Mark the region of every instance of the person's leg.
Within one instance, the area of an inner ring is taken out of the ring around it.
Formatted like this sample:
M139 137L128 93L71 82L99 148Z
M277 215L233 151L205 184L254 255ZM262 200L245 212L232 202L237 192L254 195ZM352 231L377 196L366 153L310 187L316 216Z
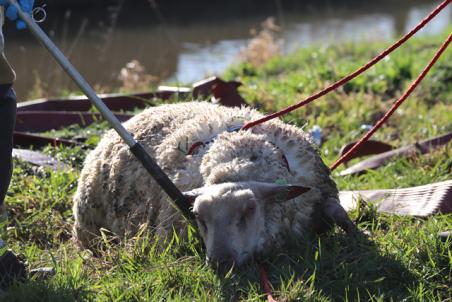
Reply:
M12 172L12 158L11 158L13 142L13 132L15 124L16 110L16 97L13 89L12 88L12 84L7 84L5 85L0 85L0 214L2 211L4 200L10 183Z
M4 201L10 182L12 174L12 158L13 136L13 132L15 124L16 110L16 97L11 83L6 85L0 85L0 219L5 216ZM11 251L8 250L0 255L0 288L5 288L15 280L23 280L26 276L25 264Z

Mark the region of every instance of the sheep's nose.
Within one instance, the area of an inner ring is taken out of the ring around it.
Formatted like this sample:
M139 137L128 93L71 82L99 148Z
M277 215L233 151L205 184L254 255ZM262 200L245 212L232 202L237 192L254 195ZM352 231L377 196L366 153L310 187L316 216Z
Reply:
M208 261L211 266L220 274L225 274L238 263L233 255L234 254L226 254L222 255L209 257Z

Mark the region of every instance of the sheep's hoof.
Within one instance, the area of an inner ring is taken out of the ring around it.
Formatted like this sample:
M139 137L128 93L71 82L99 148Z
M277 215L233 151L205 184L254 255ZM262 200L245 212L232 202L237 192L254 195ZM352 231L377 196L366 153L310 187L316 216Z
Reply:
M350 219L346 211L341 205L338 200L334 199L328 199L325 203L323 209L324 213L327 217L327 218L331 220L348 234L348 235L353 236L360 234L359 230L356 226Z

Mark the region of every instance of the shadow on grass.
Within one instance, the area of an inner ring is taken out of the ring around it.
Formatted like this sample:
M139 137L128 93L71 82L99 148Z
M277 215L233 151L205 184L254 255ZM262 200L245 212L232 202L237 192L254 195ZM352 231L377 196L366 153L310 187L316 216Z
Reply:
M18 282L14 284L9 288L3 292L0 293L0 301L30 302L39 301L65 302L74 301L87 301L89 298L89 291L83 286L67 284L58 284L57 282L47 281L42 281L28 280L24 282Z
M268 272L274 296L280 300L289 301L301 299L317 300L354 301L365 300L365 301L381 299L399 301L410 295L408 288L415 280L415 276L408 271L400 262L390 255L386 255L362 234L353 239L344 234L335 233L325 237L308 240L288 247L288 253L273 255L268 263ZM262 286L255 287L260 283L257 265L246 267L244 272L235 275L223 283L223 296L230 301L251 298L253 293L263 294Z

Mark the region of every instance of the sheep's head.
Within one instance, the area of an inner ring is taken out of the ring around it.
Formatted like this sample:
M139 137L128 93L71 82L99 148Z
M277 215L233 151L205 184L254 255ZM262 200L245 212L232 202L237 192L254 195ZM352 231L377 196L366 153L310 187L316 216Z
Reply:
M257 182L241 182L237 183L226 183L203 187L185 193L186 197L193 202L193 211L202 237L207 250L207 261L212 265L218 268L220 272L226 271L233 266L238 267L251 258L262 248L265 240L262 235L265 231L265 208L269 203L282 202L292 199L309 190L309 188L299 186L285 185Z

